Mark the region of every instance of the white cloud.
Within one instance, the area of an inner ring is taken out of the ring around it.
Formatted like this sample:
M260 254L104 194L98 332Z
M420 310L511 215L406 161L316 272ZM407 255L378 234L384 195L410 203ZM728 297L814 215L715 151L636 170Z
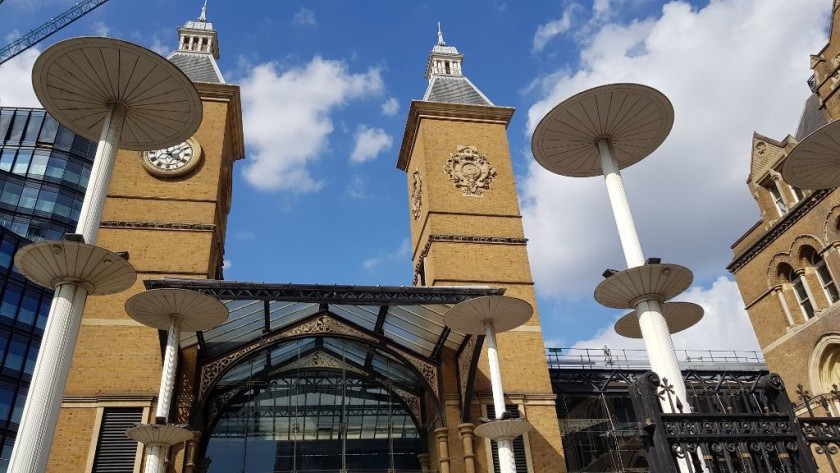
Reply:
M171 53L173 49L171 45L163 43L157 35L153 35L152 39L152 43L149 47L151 50L165 57Z
M311 10L306 8L302 8L294 15L293 20L297 25L302 26L315 26L317 22L314 12Z
M395 251L387 252L380 251L377 255L366 259L362 263L362 267L368 271L372 271L384 263L402 260L410 257L411 247L408 239L404 239Z
M241 82L244 126L249 147L248 160L243 171L246 181L256 188L265 191L288 191L309 192L318 190L323 184L310 175L307 165L328 147L328 136L334 131L330 112L352 100L362 99L382 92L383 84L379 70L372 68L363 73L349 73L345 62L315 57L306 65L284 70L273 62L256 65Z
M41 52L37 49L31 48L0 66L0 106L9 107L39 107L41 106L35 95L32 85L32 69L35 61Z
M731 350L760 352L759 345L746 312L743 307L743 302L735 282L725 277L720 277L708 288L694 286L681 296L678 300L689 301L701 305L705 312L704 318L696 325L682 332L673 335L674 345L679 350ZM644 345L640 339L627 339L617 334L612 327L617 318L591 339L578 341L572 347L577 348L601 348L605 346L612 348L643 349Z
M360 125L355 133L355 145L351 155L351 162L356 163L361 163L375 159L381 152L391 147L393 143L393 138L380 128L374 128L364 125Z
M548 110L571 95L600 84L616 82L638 82L654 86L671 98L677 116L670 137L650 158L622 172L646 255L689 266L701 283L715 281L732 255L729 246L760 217L745 183L750 165L750 145L753 130L781 139L794 130L804 101L810 92L807 87L809 54L819 50L825 43L826 6L824 0L801 0L794 9L788 1L718 0L699 10L676 0L664 6L660 17L631 23L602 25L580 53L580 69L570 73L562 71L538 79L537 86L544 96L528 110L528 134ZM605 267L623 268L624 261L602 178L569 178L550 174L532 160L522 186L524 226L530 241L531 262L540 295L552 297L589 297Z
M533 38L533 44L532 48L534 52L540 52L553 38L566 32L572 27L572 16L579 6L576 4L570 4L564 11L560 19L550 21L547 23L539 26Z
M233 266L232 261L228 259L224 259L222 269L224 270L228 270Z
M346 194L352 198L357 199L367 199L372 197L372 193L369 193L367 184L364 178L358 175L354 175L345 188Z
M105 23L101 21L97 21L92 24L92 29L95 35L98 36L106 37L109 35L110 29Z
M394 97L391 97L381 104L381 111L383 115L388 116L394 116L398 113L400 104L398 100Z

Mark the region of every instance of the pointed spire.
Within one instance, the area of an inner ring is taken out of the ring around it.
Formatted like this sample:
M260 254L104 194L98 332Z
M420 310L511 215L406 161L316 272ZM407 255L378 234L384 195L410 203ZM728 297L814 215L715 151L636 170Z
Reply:
M424 78L430 81L423 99L424 101L493 106L491 101L464 76L462 68L463 55L454 47L445 43L440 22L438 22L437 42L433 47L429 55Z
M201 10L201 13L198 19L198 21L202 22L206 22L207 20L206 14L207 12L207 0L205 0L203 6Z

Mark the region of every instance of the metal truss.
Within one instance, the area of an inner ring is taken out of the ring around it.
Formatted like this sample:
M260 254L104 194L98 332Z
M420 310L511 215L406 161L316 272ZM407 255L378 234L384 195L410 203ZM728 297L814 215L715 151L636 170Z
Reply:
M192 290L213 296L221 300L263 300L272 301L277 300L331 304L368 304L372 305L389 304L456 304L465 300L487 295L503 295L505 289L481 287L426 287L404 286L395 287L381 286L319 285L279 284L253 283L229 281L169 279L145 280L146 289L161 288L178 288Z

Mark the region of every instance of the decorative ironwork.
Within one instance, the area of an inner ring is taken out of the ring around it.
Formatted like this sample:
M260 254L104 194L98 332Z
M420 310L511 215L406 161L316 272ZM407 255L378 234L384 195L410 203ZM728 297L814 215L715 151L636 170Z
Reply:
M343 369L364 377L368 375L363 371L347 363L343 363L341 359L324 352L319 351L305 356L300 359L290 363L277 372L282 372L300 369L327 368L339 370Z
M475 146L457 145L457 153L451 154L444 169L449 179L453 182L455 187L462 190L464 196L482 196L483 190L489 190L492 180L496 177L497 173L484 155L479 154Z
M177 399L177 406L176 423L181 424L188 424L194 400L195 401L193 380L191 374L193 373L188 373L187 370L183 370L181 374L179 393Z
M201 373L201 379L199 393L199 398L203 398L208 389L214 382L232 363L253 351L261 347L261 342L254 342L221 358L208 363L202 366Z
M733 395L738 396L740 411L735 413L726 408L725 399L720 399L718 412L682 412L680 401L654 373L648 371L631 384L631 396L635 412L641 418L643 440L651 470L658 472L743 472L747 473L772 472L816 472L816 464L810 453L809 445L817 445L815 451L837 449L837 431L819 418L810 436L805 430L805 421L797 420L787 399L781 379L775 374L763 375L748 389L721 390L715 395L721 398ZM678 407L673 413L663 412L663 404ZM801 395L807 397L807 393L800 388Z
M132 221L102 221L99 227L106 228L139 229L168 230L208 231L212 232L216 229L216 225L212 224L185 223L179 222L154 222Z
M270 343L285 338L300 336L322 334L341 334L368 341L378 343L378 339L333 318L328 315L324 314L312 320L305 322L283 331L266 339L266 343Z
M421 405L419 396L415 395L404 390L396 387L391 386L391 390L398 396L399 396L412 413L418 422L422 420L421 413Z
M432 390L436 398L440 399L438 377L438 367L420 358L401 349L391 346L390 348L404 358L417 369L420 374Z
M301 302L312 302L328 304L369 304L373 305L388 304L456 304L462 301L485 295L502 295L505 289L470 287L409 287L316 285L245 283L232 281L173 279L144 280L147 289L160 288L177 288L193 290L216 297L221 300L259 300Z

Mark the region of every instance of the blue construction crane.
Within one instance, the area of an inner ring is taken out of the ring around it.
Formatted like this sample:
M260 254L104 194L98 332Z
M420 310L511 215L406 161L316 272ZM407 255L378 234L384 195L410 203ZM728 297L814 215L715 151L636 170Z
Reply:
M0 65L11 59L70 24L108 1L109 0L83 0L56 17L47 22L6 46L0 49ZM4 1L0 0L0 4Z

